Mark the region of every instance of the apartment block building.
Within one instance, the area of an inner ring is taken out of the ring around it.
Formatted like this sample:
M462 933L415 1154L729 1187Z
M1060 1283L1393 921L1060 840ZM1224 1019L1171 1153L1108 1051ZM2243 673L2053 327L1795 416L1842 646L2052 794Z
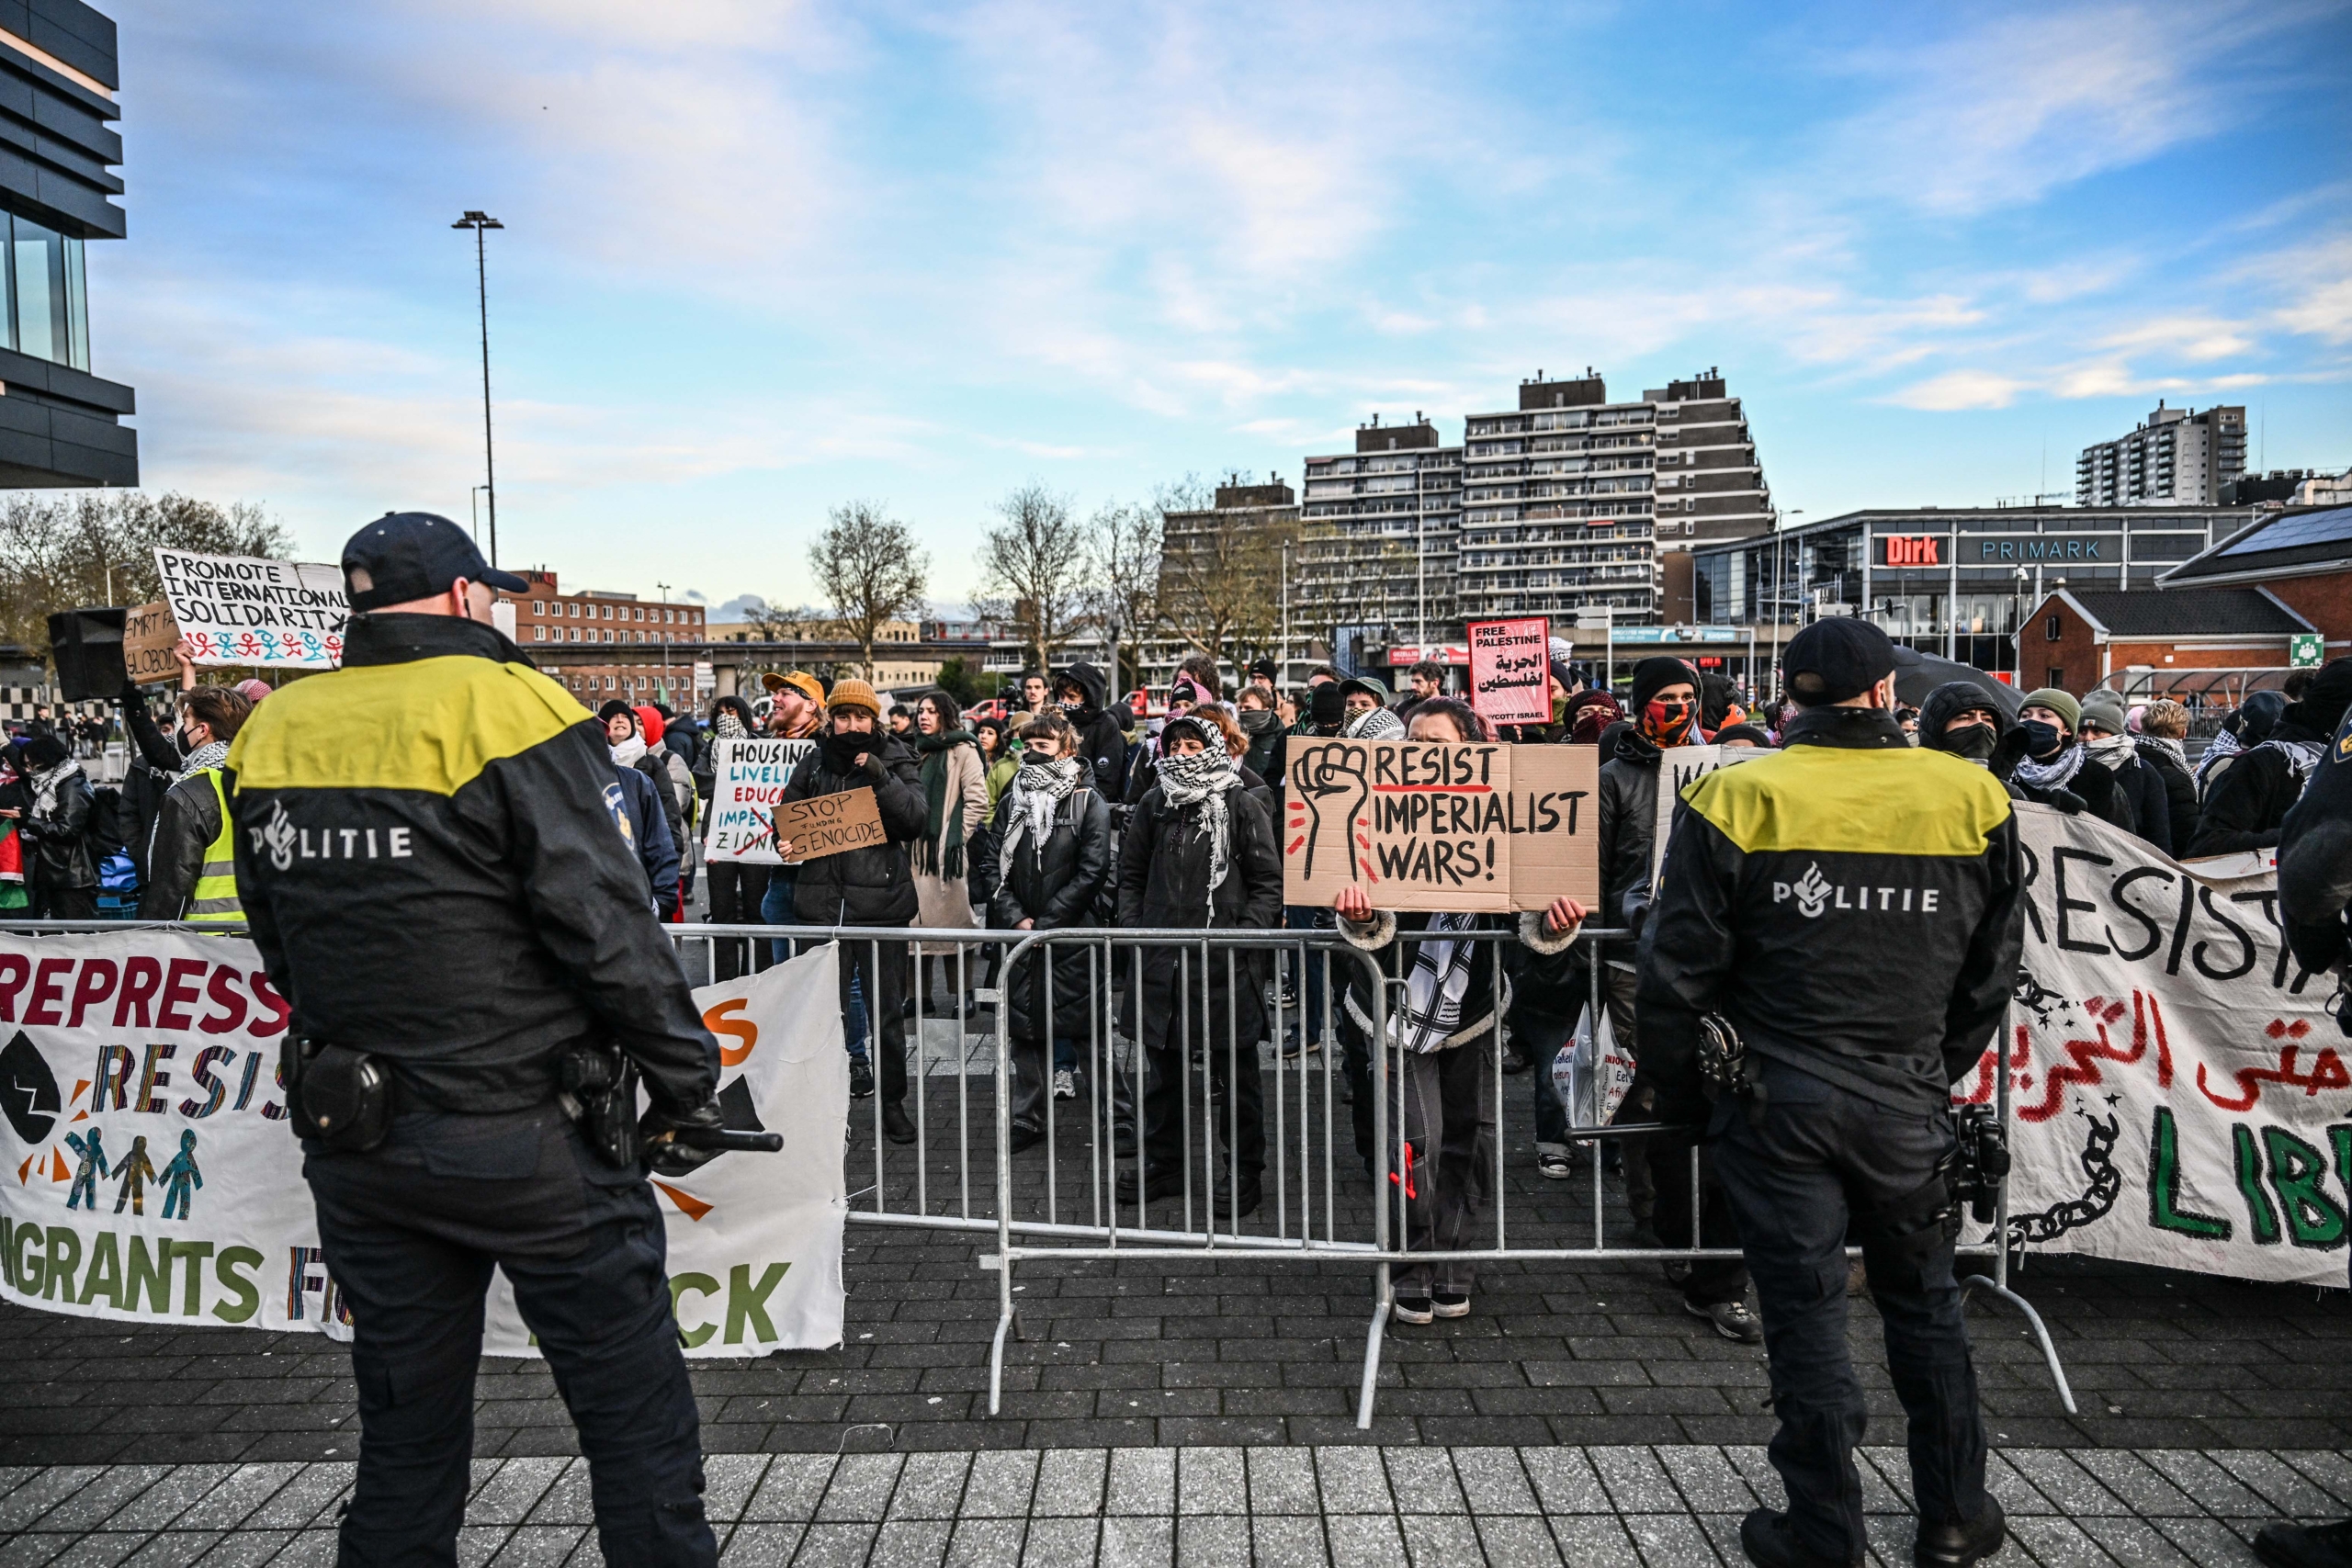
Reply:
M1457 551L1463 492L1463 446L1442 446L1436 426L1418 412L1410 424L1382 424L1377 415L1356 431L1352 454L1306 457L1300 511L1300 535L1293 579L1302 617L1319 626L1360 618L1385 621L1419 644L1459 638Z
M2225 503L2223 490L2245 471L2245 408L2221 404L2199 412L2187 409L2168 409L2161 400L2157 411L2127 435L2084 448L2078 457L2076 504L2096 507L2160 504L2207 506Z
M528 592L511 600L515 611L514 639L542 670L592 706L609 698L692 703L695 656L690 649L672 649L669 645L699 643L706 638L705 612L700 606L650 604L627 592L560 591L557 572L544 568L518 572L531 584Z
M1465 438L1458 564L1460 612L1465 619L1539 614L1571 626L1579 613L1608 609L1621 624L1655 621L1663 588L1660 553L1760 534L1770 529L1770 500L1741 408L1716 370L1645 392L1638 401L1610 402L1603 378L1589 368L1582 377L1555 381L1538 376L1521 384L1517 411L1469 416Z

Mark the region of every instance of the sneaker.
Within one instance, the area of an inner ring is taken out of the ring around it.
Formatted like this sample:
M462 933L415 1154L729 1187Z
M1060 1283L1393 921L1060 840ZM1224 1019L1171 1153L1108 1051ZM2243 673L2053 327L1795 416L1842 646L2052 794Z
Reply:
M1470 1311L1470 1298L1466 1292L1453 1292L1439 1291L1432 1292L1431 1300L1434 1315L1441 1318L1457 1319L1466 1317Z
M1544 1179L1558 1180L1569 1179L1575 1175L1572 1161L1566 1154L1552 1150L1544 1150L1537 1153L1535 1162L1538 1174Z
M2253 1549L2257 1560L2272 1568L2352 1568L2352 1518L2327 1524L2301 1526L2281 1523L2267 1525L2256 1537Z
M866 1055L853 1055L850 1059L850 1094L853 1099L868 1099L875 1093L876 1082L870 1060Z
M1434 1304L1430 1297L1398 1296L1393 1301L1392 1318L1398 1323L1419 1325L1424 1325L1431 1323L1435 1314Z
M1015 1122L1010 1127L1009 1146L1011 1152L1017 1154L1044 1142L1047 1134L1042 1126Z
M1286 1029L1280 1055L1283 1059L1295 1059L1303 1055L1319 1054L1323 1048L1321 1039L1303 1039L1301 1032L1295 1024Z
M1719 1335L1727 1339L1743 1344L1757 1344L1762 1342L1763 1335L1760 1321L1741 1299L1708 1305L1685 1301L1684 1310L1690 1314L1709 1321Z
M1073 1100L1079 1098L1075 1072L1071 1069L1057 1069L1053 1076L1053 1098L1057 1100Z

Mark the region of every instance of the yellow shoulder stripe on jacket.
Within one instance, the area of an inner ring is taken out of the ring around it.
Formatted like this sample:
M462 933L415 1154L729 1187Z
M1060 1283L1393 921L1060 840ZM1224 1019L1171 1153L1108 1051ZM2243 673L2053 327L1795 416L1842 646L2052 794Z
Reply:
M342 669L288 684L257 707L232 744L228 761L241 789L410 789L447 796L473 779L492 761L524 752L590 716L564 688L537 671L472 656L447 656L401 663Z
M1990 834L2012 815L2010 798L1985 769L1941 752L1917 749L1856 750L1801 744L1762 758L1710 773L1685 788L1683 798L1745 852L1806 852L1928 856L1970 856L1984 853Z

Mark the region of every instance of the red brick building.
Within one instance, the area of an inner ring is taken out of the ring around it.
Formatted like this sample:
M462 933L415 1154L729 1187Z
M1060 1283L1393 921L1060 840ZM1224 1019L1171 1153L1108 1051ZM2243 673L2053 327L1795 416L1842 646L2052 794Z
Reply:
M2056 686L2078 695L2118 671L2287 667L2291 637L2316 628L2280 597L2258 586L2223 586L2159 592L2060 589L2047 595L2026 618L2018 637L2018 681L2021 687Z
M518 573L531 583L528 592L511 598L515 613L514 639L543 671L560 682L592 707L610 697L649 702L664 694L673 706L693 706L694 655L683 649L665 655L665 645L700 642L705 638L704 610L698 606L648 604L628 593L584 592L561 592L554 571L537 569Z

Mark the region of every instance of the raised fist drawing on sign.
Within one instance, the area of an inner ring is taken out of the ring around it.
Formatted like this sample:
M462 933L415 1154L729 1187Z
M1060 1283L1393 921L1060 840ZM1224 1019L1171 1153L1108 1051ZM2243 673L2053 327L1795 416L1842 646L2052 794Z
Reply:
M1369 752L1363 745L1327 745L1316 749L1304 761L1303 773L1295 770L1293 777L1307 816L1303 876L1311 883L1316 876L1317 853L1340 855L1351 883L1373 871L1351 841L1360 814L1365 813L1373 788L1368 774Z

